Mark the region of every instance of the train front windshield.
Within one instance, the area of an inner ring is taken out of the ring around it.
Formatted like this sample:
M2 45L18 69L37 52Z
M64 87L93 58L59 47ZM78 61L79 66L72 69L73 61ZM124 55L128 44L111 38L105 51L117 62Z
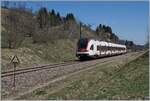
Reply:
M88 39L79 39L78 44L78 49L84 48L85 49L87 47Z

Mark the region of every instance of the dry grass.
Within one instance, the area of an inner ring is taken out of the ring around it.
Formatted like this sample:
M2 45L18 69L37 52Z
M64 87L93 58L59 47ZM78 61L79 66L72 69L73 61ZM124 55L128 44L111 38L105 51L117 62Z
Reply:
M67 40L60 40L53 42L55 43L50 43L44 44L46 43L40 44L33 44L31 38L26 38L22 44L23 45L19 48L15 49L10 49L4 48L6 49L1 49L2 51L2 71L6 70L11 69L13 68L13 64L10 63L12 56L16 54L20 60L20 65L18 65L18 68L24 68L34 66L46 64L57 62L60 62L66 60L73 59L77 58L75 56L75 45L76 47L75 41Z
M80 79L73 82L72 82L70 86L65 88L58 92L53 94L47 95L47 98L45 99L83 99L81 100L87 99L91 99L89 100L96 99L136 99L134 100L141 99L148 99L149 89L149 84L148 59L148 55L146 56L140 57L140 58L122 67L117 65L107 66L103 69L97 68L97 69L84 74L80 76Z
M115 61L115 62L105 65L98 66L91 70L86 71L70 77L66 79L50 85L46 87L42 88L39 89L30 94L23 96L17 99L52 99L59 100L63 99L64 100L68 99L77 100L91 100L96 99L94 100L109 99L147 99L149 91L148 90L149 85L148 68L148 55L144 55L144 57L141 57L123 66L122 64L124 64L123 61L125 62L126 60Z

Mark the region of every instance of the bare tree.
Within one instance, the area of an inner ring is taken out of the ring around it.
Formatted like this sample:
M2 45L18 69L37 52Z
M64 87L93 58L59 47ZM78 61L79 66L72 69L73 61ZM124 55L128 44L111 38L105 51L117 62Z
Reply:
M8 30L5 30L6 33L4 37L6 38L6 41L8 45L8 48L13 48L18 46L18 44L19 46L24 37L23 32L24 24L22 22L22 18L19 13L15 12L16 11L11 9L4 19L5 20L4 27ZM3 39L3 36L2 37Z

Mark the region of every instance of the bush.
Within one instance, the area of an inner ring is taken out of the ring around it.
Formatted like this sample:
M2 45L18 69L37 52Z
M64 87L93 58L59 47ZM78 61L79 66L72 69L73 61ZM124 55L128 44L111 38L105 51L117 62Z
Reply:
M4 48L14 48L19 47L24 38L24 36L23 35L19 33L11 32L2 31L1 36L2 36L1 39L2 40L1 43L2 41L1 47Z

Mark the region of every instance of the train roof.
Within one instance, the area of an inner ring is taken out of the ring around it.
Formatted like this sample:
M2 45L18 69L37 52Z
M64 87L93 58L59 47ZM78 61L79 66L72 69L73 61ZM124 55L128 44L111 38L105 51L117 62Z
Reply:
M101 39L96 37L97 38L93 37L87 37L89 38L85 37L80 39L84 39L93 40L97 41L95 40L99 41L103 41Z
M115 47L126 48L126 46L124 45L114 43L103 41L99 38L80 38L83 39L92 40L99 41L102 46L108 46Z

